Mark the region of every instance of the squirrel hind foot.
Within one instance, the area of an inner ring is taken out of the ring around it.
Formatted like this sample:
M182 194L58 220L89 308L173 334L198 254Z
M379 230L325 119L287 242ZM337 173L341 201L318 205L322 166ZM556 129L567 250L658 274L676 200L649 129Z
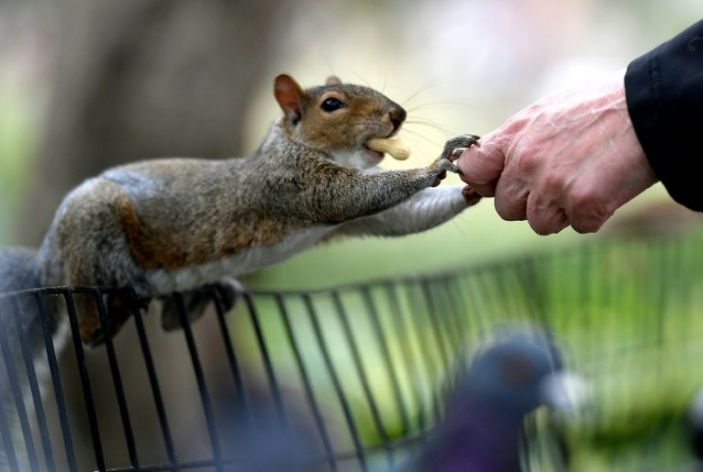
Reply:
M223 312L227 312L235 306L238 293L242 291L242 287L237 280L224 280L224 281L208 285L200 289L183 293L182 298L185 311L186 321L190 324L201 318L204 314L211 301L218 297L222 307ZM169 332L182 328L181 315L180 317L181 309L173 296L163 297L162 304L162 311L161 324L164 331Z
M82 343L86 346L92 348L102 345L108 339L112 339L119 331L132 314L134 309L144 309L148 306L149 300L140 299L133 303L131 297L121 294L111 294L106 297L105 307L109 324L106 330L101 322L96 300L88 295L78 295L76 301L76 308L79 320L79 332Z

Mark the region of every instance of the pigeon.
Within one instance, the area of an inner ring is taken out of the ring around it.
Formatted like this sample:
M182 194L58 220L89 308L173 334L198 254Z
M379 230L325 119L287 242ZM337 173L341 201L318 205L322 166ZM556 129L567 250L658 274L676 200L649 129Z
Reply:
M448 397L445 420L439 425L411 469L416 472L511 472L520 470L520 440L525 416L542 405L564 411L579 407L588 396L585 382L580 377L564 370L561 356L552 338L543 330L533 328L513 330L499 336L491 345L477 353L472 363L460 376L453 391Z
M302 404L298 403L296 395L291 390L286 396L288 400L284 414L273 406L262 390L254 389L247 392L247 403L231 402L220 412L221 416L223 444L227 445L223 452L226 463L230 466L227 470L254 472L314 472L320 470L327 470L324 451L320 438L305 411Z

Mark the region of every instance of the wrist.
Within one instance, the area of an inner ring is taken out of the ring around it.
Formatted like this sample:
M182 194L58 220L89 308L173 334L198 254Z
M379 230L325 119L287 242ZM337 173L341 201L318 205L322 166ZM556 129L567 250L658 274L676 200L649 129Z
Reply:
M640 170L643 182L647 182L651 185L659 180L652 167L635 130L630 114L627 102L627 96L624 78L624 74L615 82L612 94L612 99L619 116L619 126L622 130L623 139L623 143L626 148L625 152L631 156L635 168Z

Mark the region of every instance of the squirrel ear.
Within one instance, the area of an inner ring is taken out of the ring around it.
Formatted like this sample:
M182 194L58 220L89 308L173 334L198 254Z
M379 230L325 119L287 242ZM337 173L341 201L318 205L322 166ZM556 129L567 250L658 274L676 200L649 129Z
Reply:
M288 118L295 124L302 117L302 106L306 95L304 91L296 81L290 76L286 74L280 74L275 78L274 85L274 94L277 101Z
M341 79L337 76L335 75L331 75L333 76L329 76L326 80L325 85L341 85L342 83Z

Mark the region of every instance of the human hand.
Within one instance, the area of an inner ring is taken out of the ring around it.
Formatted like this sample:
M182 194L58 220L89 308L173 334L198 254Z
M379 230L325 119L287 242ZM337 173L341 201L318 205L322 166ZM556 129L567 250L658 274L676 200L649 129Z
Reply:
M570 225L579 233L596 232L618 208L656 182L656 177L639 143L628 113L622 77L610 84L567 92L545 98L514 115L502 127L483 138L478 146L472 146L463 153L457 162L463 180L484 196L494 196L496 211L505 220L527 220L536 233L544 235L558 232Z

